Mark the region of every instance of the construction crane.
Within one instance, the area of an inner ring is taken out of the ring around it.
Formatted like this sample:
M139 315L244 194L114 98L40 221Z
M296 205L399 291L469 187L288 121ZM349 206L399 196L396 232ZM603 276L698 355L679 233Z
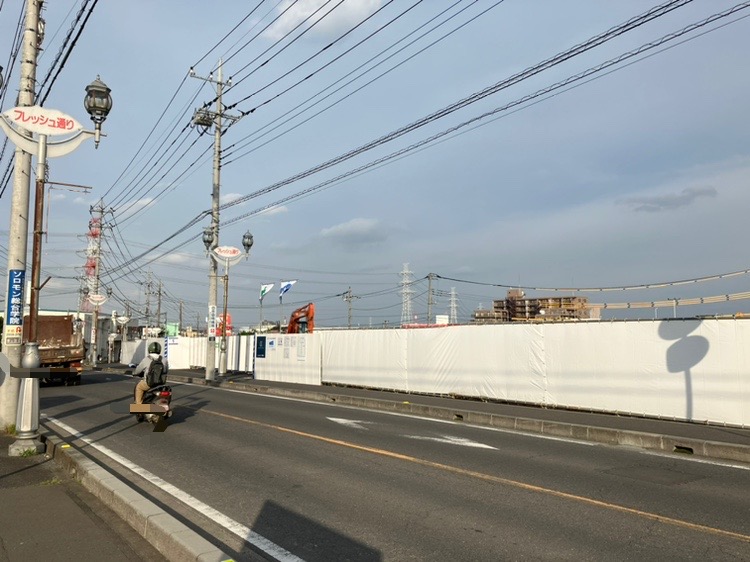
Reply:
M312 333L314 329L314 317L315 307L313 303L308 303L308 304L295 310L291 315L288 324L287 333Z

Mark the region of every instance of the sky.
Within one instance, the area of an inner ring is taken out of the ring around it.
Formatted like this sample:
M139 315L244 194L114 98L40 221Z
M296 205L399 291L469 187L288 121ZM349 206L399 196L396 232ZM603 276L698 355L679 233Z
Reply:
M147 294L152 317L161 283L161 313L175 323L182 303L183 324L206 323L208 260L201 238L212 202L214 131L190 126L196 108L215 110L219 60L223 61L225 127L222 137L221 204L236 202L220 211L220 244L239 247L247 230L255 237L250 256L230 268L228 308L236 327L287 317L295 308L314 301L319 327L347 326L367 327L400 324L404 311L402 281L411 280L410 321L427 321L429 274L433 274L433 314L449 314L452 289L460 323L518 286L529 296L584 296L594 303L636 303L733 295L747 292L748 274L701 280L750 268L743 250L749 205L750 139L746 54L750 48L750 10L731 0L695 0L588 49L570 50L661 5L654 1L456 0L279 0L256 2L223 1L219 11L195 0L172 3L143 0L97 3L59 0L44 6L45 36L36 74L40 86L52 68L55 77L44 104L92 127L83 106L84 87L98 76L112 89L113 106L98 149L89 140L70 155L49 160L48 180L91 187L85 194L54 186L46 200L48 219L42 257L41 309L77 310L91 207L101 201L106 212L99 283L113 293L101 310L143 319ZM13 64L14 37L24 2L0 1L0 63L4 68L3 112L13 107L19 83L18 63ZM747 299L708 305L604 310L603 318L654 318L750 312ZM0 195L0 260L6 262L12 183ZM10 166L13 147L6 145L0 160L0 175ZM279 304L278 287L287 280L298 281ZM260 309L260 285L275 283ZM83 5L84 27L72 25ZM736 13L702 24L737 5Z

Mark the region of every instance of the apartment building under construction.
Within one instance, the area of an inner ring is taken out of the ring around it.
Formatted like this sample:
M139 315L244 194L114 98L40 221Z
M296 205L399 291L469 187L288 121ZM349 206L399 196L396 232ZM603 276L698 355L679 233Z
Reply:
M509 290L505 299L493 301L492 309L487 310L481 309L475 310L473 316L473 324L491 324L511 322L531 322L554 321L585 320L598 319L600 310L589 306L588 298L576 296L533 298L527 298L521 289Z

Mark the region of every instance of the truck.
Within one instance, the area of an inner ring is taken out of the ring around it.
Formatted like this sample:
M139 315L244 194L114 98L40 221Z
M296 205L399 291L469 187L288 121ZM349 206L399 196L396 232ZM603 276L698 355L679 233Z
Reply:
M66 385L78 385L81 381L82 366L85 356L85 347L82 326L82 322L76 320L75 316L71 314L64 315L39 315L37 326L37 340L39 344L40 367L50 369L49 376L41 379L41 383L61 382ZM25 316L24 321L24 341L28 341L29 316Z

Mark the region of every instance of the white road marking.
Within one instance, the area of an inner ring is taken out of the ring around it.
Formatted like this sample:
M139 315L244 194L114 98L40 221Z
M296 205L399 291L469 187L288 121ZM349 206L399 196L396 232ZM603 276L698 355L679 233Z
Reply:
M328 406L357 411L365 410L374 413L391 416L410 418L418 420L472 428L481 430L514 435L591 447L603 447L624 448L620 446L572 438L548 435L526 431L486 426L435 418L428 418L418 415L353 406L341 404L267 394L251 391L217 387L213 389L227 392L244 394L258 397L292 401L304 403ZM750 470L750 466L714 459L692 456L671 454L652 450L635 448L627 448L631 451L685 461L744 470ZM175 382L174 385L195 386L205 388L205 385L192 383Z
M354 429L367 430L366 424L370 424L373 422L369 422L357 420L344 419L342 418L327 417L326 419Z
M286 562L303 562L300 558L296 556L262 536L211 507L124 457L86 437L75 429L53 417L42 414L42 417L47 419L93 448L137 474L188 506L194 509L237 536L271 556L276 560Z
M497 448L470 440L469 439L450 436L433 437L413 435L406 435L407 438L419 440L431 441L475 448L481 448L497 450Z

